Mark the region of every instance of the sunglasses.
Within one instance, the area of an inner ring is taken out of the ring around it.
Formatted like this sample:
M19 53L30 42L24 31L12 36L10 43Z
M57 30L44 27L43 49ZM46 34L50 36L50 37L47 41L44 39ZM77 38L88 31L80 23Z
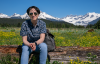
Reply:
M35 17L37 15L39 14L36 12L34 12ZM29 13L29 15L33 15L33 13Z

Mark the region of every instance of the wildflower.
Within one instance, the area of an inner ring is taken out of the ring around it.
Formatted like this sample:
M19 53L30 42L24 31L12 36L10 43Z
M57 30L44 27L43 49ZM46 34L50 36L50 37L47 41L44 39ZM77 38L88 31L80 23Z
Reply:
M74 61L72 60L74 59L70 59L70 62Z
M79 59L79 57L76 58Z
M72 64L72 62L70 63Z
M90 60L89 63L91 63Z
M78 62L79 61L79 57L77 57Z

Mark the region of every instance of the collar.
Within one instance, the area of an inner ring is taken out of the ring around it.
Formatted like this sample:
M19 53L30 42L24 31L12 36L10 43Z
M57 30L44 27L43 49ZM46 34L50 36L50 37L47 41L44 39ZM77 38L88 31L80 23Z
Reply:
M38 25L39 27L39 20L37 20L36 28ZM33 26L33 25L31 21L31 18L30 20L30 25Z
M39 20L37 20L37 26L39 26Z

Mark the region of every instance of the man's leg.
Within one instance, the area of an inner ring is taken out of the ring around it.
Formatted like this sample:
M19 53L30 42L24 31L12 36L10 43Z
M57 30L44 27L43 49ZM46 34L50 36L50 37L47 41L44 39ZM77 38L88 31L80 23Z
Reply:
M23 44L22 46L22 50L21 59L21 64L28 64L29 56L29 55L31 52L31 51L30 47L27 46Z
M47 54L47 47L46 43L41 43L40 45L39 43L40 53L40 61L39 59L40 63L41 64L46 64Z

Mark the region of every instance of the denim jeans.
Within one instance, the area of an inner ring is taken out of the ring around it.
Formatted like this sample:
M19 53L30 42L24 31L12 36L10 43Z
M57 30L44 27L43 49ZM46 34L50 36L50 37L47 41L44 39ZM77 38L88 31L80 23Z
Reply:
M39 52L40 53L39 60L39 64L46 64L47 54L47 45L44 43L42 43L38 45L37 44L35 52ZM32 51L31 48L23 44L22 47L22 51L21 60L21 64L28 64L29 56L29 55Z

